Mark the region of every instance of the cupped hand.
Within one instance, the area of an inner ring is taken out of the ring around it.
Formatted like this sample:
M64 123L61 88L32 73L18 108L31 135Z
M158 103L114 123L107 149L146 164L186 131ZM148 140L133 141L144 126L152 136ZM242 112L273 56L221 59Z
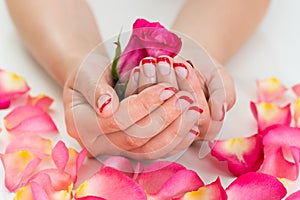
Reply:
M111 73L111 66L109 60L103 56L101 51L96 48L85 60L81 65L70 77L65 85L63 94L66 124L68 133L78 141L83 147L84 145L93 157L101 154L116 155L123 155L137 159L155 159L176 153L189 145L194 140L195 136L193 130L201 115L201 110L195 102L193 95L189 92L185 91L179 91L170 83L161 83L147 88L137 94L129 96L120 102L112 86Z

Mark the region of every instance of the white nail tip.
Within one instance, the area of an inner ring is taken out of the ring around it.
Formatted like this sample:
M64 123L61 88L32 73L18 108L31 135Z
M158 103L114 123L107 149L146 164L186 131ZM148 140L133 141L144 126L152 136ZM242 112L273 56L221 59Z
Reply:
M151 77L155 76L155 72L156 74L155 70L155 66L152 64L144 64L143 67L144 72L146 76Z
M177 76L182 80L186 78L187 76L187 70L185 68L181 67L176 67L175 70Z
M159 62L158 64L157 62L157 67L159 71L162 75L168 75L170 73L171 69L169 64L164 62Z

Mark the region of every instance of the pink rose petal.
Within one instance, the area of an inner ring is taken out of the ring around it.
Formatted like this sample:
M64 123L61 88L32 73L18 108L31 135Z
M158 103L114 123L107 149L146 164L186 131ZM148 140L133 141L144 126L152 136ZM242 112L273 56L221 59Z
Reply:
M42 159L50 155L52 150L52 142L50 139L46 139L41 137L37 135L27 134L21 134L16 137L10 142L6 148L6 152L4 153L12 153L21 150L25 150L29 151L33 153L38 157Z
M283 184L274 177L269 175L256 172L250 172L240 176L231 183L226 190L227 195L229 200L281 200L285 196L287 192Z
M293 86L292 89L294 93L295 93L297 97L300 97L300 84L297 84Z
M155 162L148 166L140 176L138 180L138 182L146 192L146 193L150 194L154 194L158 192L159 190L167 180L173 176L178 171L186 169L185 167L177 163L170 162L166 161L162 161L158 162Z
M222 186L219 178L218 177L216 181L212 183L201 187L196 191L189 192L187 193L181 198L179 200L220 200L227 200L227 195L225 191Z
M122 172L130 177L132 177L134 173L134 170L130 161L126 158L119 156L112 156L105 160L102 167L110 167L115 169L121 172Z
M264 147L265 157L261 170L262 172L281 178L285 178L293 180L297 179L299 173L300 147L300 128L294 128L287 126L282 125L280 126L276 126L268 131L265 135L263 139L263 143ZM290 160L286 157L289 156Z
M28 133L26 132L34 133L55 132L57 132L57 128L48 113L47 113L40 108L29 105L25 105L27 106L22 106L18 107L13 110L7 115L4 117L6 129L12 133Z
M86 149L82 149L79 153L74 149L73 148L69 148L68 151L69 155L69 159L65 169L65 172L71 175L74 183L76 183L77 179L77 175L80 168L86 157L86 153L87 153Z
M287 89L278 79L273 77L274 78L270 78L262 80L257 80L257 85L258 89L257 94L259 103L260 102L272 102L282 95Z
M108 167L104 167L97 173L80 185L76 190L75 199L78 199L89 196L95 197L100 197L105 199L114 200L126 199L135 200L147 200L146 196L142 188L133 180L121 172L115 169Z
M40 108L44 110L45 111L47 111L53 102L53 99L48 96L44 94L40 94L40 95L33 97L29 95L28 95L27 99L27 103L28 105L32 105Z
M300 190L296 192L287 197L286 200L299 200L300 198Z
M249 172L258 170L263 161L263 149L261 136L257 134L249 137L243 138L237 138L226 140L219 140L209 143L211 150L211 154L219 160L228 162L228 168L231 173L236 176Z
M296 127L300 127L300 98L296 100L294 108L294 114L293 116L295 124Z
M41 160L38 158L32 153L28 151L24 150L20 150L20 151L5 154L1 155L1 160L3 164L5 172L5 185L7 189L11 192L12 192L16 191L20 186L21 188L31 174L39 164Z
M0 109L4 109L9 107L10 105L11 100L20 96L21 95L25 94L30 89L27 84L25 80L21 77L14 73L6 71L2 69L0 69Z
M46 200L50 200L50 199L47 194L43 187L42 187L37 183L35 182L31 182L30 184L31 188L32 196L33 194L33 199Z
M198 188L203 186L204 184L203 182L197 174L197 173L191 170L184 169L178 171L171 176L160 188L156 193L152 194L147 194L149 199L170 199L183 196L185 193L197 190Z
M251 110L257 122L258 126L258 130L261 131L268 127L269 126L276 124L290 125L291 121L291 115L290 104L289 104L284 107L280 107L270 103L263 103L265 102L257 103L251 102Z
M76 200L106 200L104 198L93 196L85 196L87 197L76 198Z
M62 141L59 141L55 146L52 151L52 159L54 162L58 170L64 171L69 159L69 154L68 149Z

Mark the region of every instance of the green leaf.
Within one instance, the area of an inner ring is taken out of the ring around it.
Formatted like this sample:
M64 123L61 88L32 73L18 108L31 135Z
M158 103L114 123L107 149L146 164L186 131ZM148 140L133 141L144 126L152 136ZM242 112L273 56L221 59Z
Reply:
M112 76L115 83L118 82L119 79L118 74L117 63L118 65L119 58L121 54L121 48L120 39L121 31L120 34L119 34L117 42L114 42L115 46L116 44L115 54L112 65Z

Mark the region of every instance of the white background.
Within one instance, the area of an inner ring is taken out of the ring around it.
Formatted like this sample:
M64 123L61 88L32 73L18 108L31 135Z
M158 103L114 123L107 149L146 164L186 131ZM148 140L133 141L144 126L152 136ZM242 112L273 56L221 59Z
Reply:
M255 133L255 122L250 112L249 105L249 101L255 99L256 89L255 80L276 76L288 87L300 82L300 68L299 64L300 50L300 27L299 23L300 15L300 1L290 0L273 0L270 8L265 18L254 35L252 37L232 60L225 65L234 77L237 93L237 101L235 107L230 111L226 117L226 122L221 133L221 138L226 138L246 136ZM56 99L51 114L59 129L60 135L53 140L63 139L69 145L79 149L78 144L68 136L65 130L61 97L62 90L43 70L30 56L26 51L19 38L7 12L4 1L0 1L0 67L17 73L25 77L31 87L31 94L36 95L40 93L45 93ZM103 38L107 39L119 33L121 27L125 30L129 30L133 21L138 17L144 17L152 21L159 21L167 27L171 26L174 19L183 2L182 0L178 1L170 0L157 0L147 1L133 0L121 1L113 0L109 1L101 0L89 0L97 17ZM209 156L204 159L197 159L198 149L193 145L178 161L182 163L187 167L196 170L204 181L204 182L209 183L215 180L218 175L220 176L224 186L228 185L233 178L226 170L226 164L218 162ZM89 176L99 168L99 164L95 161L90 160L84 164L79 181ZM4 186L4 174L2 165L0 165L0 199L12 199L14 195L8 193ZM9 139L4 130L0 135L0 152L3 152ZM287 182L289 193L300 189L300 179L296 182ZM8 112L6 111L0 111L0 120ZM2 120L0 122L3 129Z

